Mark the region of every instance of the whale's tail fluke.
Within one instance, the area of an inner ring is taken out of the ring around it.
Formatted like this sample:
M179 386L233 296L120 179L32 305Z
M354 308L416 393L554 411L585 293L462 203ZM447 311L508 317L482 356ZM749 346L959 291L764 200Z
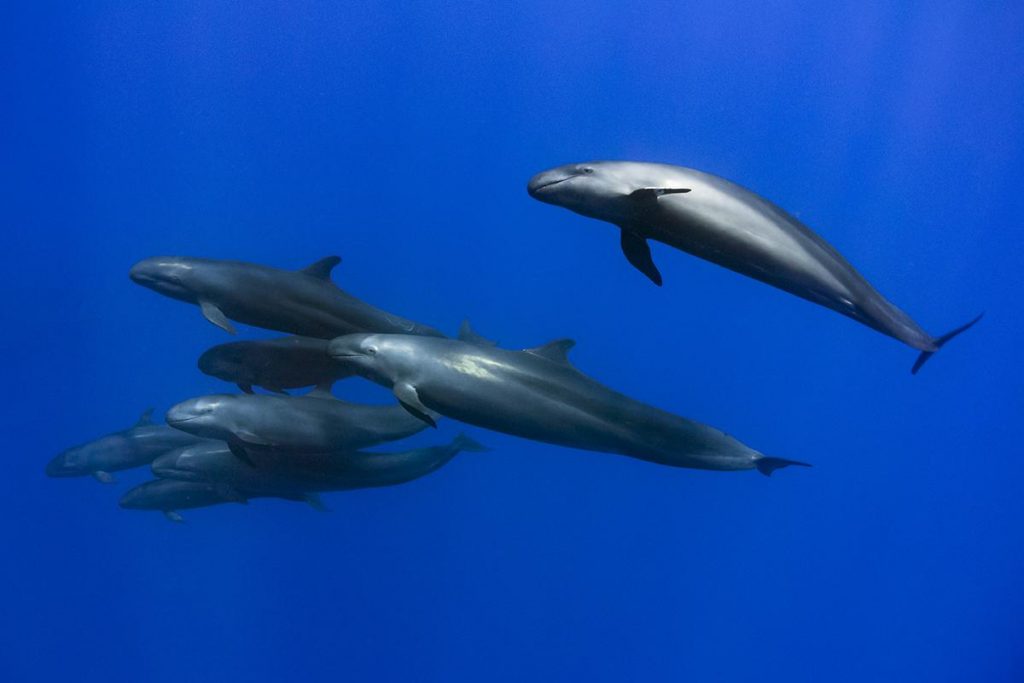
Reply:
M945 344L952 339L970 328L982 319L984 312L969 322L941 336L934 340L936 348L934 351L925 351L920 354L912 368L911 373L916 374L925 363Z
M791 466L813 467L808 463L769 456L758 458L755 462L755 466L757 470L766 476L770 476L775 470Z

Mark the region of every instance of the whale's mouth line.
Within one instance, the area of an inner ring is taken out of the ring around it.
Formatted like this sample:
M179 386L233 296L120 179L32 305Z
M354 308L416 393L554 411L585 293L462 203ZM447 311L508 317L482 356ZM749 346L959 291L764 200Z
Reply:
M333 358L357 358L366 357L366 354L352 353L344 354L334 353L329 355Z
M199 419L202 415L196 415L188 417L167 419L168 424L172 425L172 426L185 423Z
M558 184L565 182L574 178L575 176L570 175L570 176L556 180L545 183L534 188L535 193Z

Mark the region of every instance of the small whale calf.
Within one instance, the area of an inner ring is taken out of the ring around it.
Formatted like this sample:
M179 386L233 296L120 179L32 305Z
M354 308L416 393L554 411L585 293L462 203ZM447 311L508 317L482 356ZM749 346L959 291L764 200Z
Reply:
M285 393L285 389L293 389L324 384L348 377L352 373L345 366L332 360L327 353L328 340L296 336L266 340L229 342L212 347L202 354L198 361L198 367L204 373L235 384L245 393L253 394L253 387L258 386L275 393Z
M248 498L225 486L203 482L190 482L164 479L146 482L127 491L120 500L120 507L127 509L161 511L170 521L183 522L178 510L206 507L226 503L248 504Z
M173 427L197 436L225 441L237 456L248 462L258 459L257 452L271 450L297 452L330 452L359 449L412 436L426 428L423 423L398 406L379 406L350 403L336 398L324 387L302 396L281 396L254 394L204 396L179 403L167 411L167 423Z
M231 321L303 336L326 339L353 332L385 332L434 336L444 336L436 329L390 314L344 292L331 281L331 272L342 260L336 256L326 257L299 271L291 271L243 262L171 256L150 258L136 263L130 270L130 278L137 283L172 298L198 305L207 320L232 334L237 333Z
M543 202L564 207L582 215L611 223L620 228L622 249L628 261L659 286L663 278L652 260L648 239L652 239L766 283L836 311L921 351L911 371L915 373L941 346L979 321L981 316L941 336L933 338L909 316L886 299L832 246L789 213L758 195L723 178L692 169L663 164L622 161L597 161L560 166L537 174L528 182L528 194Z
M522 351L510 351L447 339L435 339L405 335L361 334L344 336L330 342L331 357L350 363L358 374L391 389L405 409L432 425L434 413L477 426L525 438L580 449L621 454L670 466L717 470L757 469L768 476L779 467L807 464L764 455L716 429L649 406L599 384L571 365L566 354L575 342L562 340Z
M145 411L132 427L63 451L51 460L44 469L49 477L68 477L91 476L103 483L114 483L116 479L112 472L148 465L158 456L170 450L198 443L202 439L165 425L153 423L151 409Z

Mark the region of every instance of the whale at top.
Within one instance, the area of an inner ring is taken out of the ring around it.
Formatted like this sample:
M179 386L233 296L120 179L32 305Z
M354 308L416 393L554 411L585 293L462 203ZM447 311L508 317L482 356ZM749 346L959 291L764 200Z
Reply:
M539 201L567 208L582 215L616 224L621 229L621 247L628 261L659 286L663 279L652 259L648 240L655 240L766 283L836 311L921 351L911 371L915 373L942 345L977 322L981 316L942 336L932 337L908 315L881 295L835 248L782 208L729 180L697 170L665 164L624 161L595 161L560 166L537 174L528 182L528 193Z
M330 339L340 335L359 332L397 333L441 337L442 333L432 327L397 316L375 307L343 291L331 280L331 272L342 260L336 256L326 257L301 270L292 271L245 262L176 256L147 258L135 264L128 273L134 282L172 298L199 305L207 320L233 335L236 331L231 321L308 337Z

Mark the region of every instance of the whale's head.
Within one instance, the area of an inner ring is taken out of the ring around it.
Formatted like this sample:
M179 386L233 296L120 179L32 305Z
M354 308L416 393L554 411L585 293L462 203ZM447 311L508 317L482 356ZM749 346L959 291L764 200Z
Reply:
M47 476L52 477L71 477L89 474L93 466L89 457L89 449L85 446L67 449L49 461L45 469Z
M210 348L201 355L198 360L198 367L205 374L230 382L245 384L258 384L257 368L261 363L265 363L267 359L254 357L255 351L254 347L246 342L235 342L220 345Z
M87 443L67 449L51 459L44 470L49 477L72 477L88 475L98 470L118 469L124 466L125 460L131 457L133 450L133 442L122 433L108 435Z
M208 263L202 259L174 256L162 256L145 259L136 263L130 270L129 275L134 282L169 297L188 302L195 303L201 297L206 286L206 270L203 266Z
M187 400L177 404L168 411L165 419L170 426L194 435L206 438L227 440L233 436L234 415L238 397L230 395L211 395Z
M336 338L329 343L328 352L332 358L361 376L389 387L399 377L407 377L416 365L414 345L417 340L426 339L405 335L373 334L351 334Z
M560 166L539 173L529 180L527 190L531 197L543 202L563 207L585 216L618 224L634 220L639 206L634 192L646 188L665 186L666 165L624 161L594 161Z

